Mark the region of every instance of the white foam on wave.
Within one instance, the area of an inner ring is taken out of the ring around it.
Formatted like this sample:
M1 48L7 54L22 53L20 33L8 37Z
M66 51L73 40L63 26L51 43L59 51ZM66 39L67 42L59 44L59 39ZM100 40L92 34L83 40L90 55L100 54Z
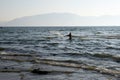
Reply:
M4 52L0 52L0 54L9 54L5 52Z
M63 37L65 35L63 35L58 31L50 31L50 33L56 36Z

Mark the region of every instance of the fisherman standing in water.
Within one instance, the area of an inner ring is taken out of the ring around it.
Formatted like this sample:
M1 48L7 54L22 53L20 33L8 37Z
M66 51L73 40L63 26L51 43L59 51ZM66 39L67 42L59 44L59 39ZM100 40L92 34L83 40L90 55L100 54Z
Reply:
M67 35L65 35L69 37L69 40L72 40L72 36L71 32Z

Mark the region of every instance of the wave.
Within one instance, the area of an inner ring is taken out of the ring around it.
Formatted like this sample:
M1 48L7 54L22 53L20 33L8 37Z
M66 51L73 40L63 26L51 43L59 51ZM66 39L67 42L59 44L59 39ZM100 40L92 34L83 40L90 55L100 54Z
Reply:
M116 62L120 63L120 56L118 56L106 53L81 53L83 54L79 53L64 53L64 55L67 55L71 57L77 57L75 58L81 57L85 57L95 59L99 59L106 60L106 59L115 61Z
M120 39L120 35L104 35L100 36L100 38L111 39Z
M0 51L6 50L5 49L5 48L0 47Z
M46 40L46 41L50 39L59 38L56 36L43 36L45 37L40 37L42 38Z
M120 47L114 46L107 46L106 49L109 49L120 50Z
M120 61L120 56L116 56L111 54L101 53L103 54L92 54L92 56L99 58L103 58L112 59L114 61L119 63Z
M95 71L99 73L104 74L115 76L119 76L118 77L120 76L119 73L120 75L120 70L115 70L105 67L94 66L86 64L81 63L77 63L73 61L69 60L62 60L64 61L60 60L59 60L44 59L43 57L43 60L40 56L39 58L37 54L37 56L31 55L27 54L29 55L25 54L12 54L14 55L7 53L9 54L2 54L0 58L2 59L0 60L9 60L19 62L30 62L36 64L45 64L54 66L65 67L76 68L80 68L86 70Z
M69 67L76 68L80 68L86 70L90 70L94 71L104 74L106 74L115 76L119 76L120 72L119 70L114 70L110 69L103 67L105 68L96 66L89 66L91 65L77 63L71 62L67 62L53 61L54 60L50 61L52 60L47 60L43 59L42 61L42 59L38 59L37 61L36 59L36 63L42 63L51 65L56 66Z
M0 41L0 44L9 44L7 45L12 44L16 44L18 42L16 41Z
M112 55L114 54L104 53L99 53L87 52L83 53L77 52L67 52L69 53L65 52L64 53L60 53L56 55L59 56L66 56L72 58L76 58L85 57L91 59L98 60L96 59L105 60L111 60L115 62L120 63L120 56L116 55L118 54L114 55L116 54ZM36 53L36 51L34 50L23 48L18 48L4 47L0 47L0 51L9 51L23 53ZM54 50L56 49L57 51L57 48L54 48L60 44L58 43L47 43L47 45L42 47L42 48L46 49L44 48L49 49L53 49L51 50L55 49ZM64 50L68 50L68 48L66 49L67 48L63 48ZM52 53L51 56L53 55ZM48 45L50 46L47 46Z
M50 35L51 34L55 35L59 37L63 37L65 35L63 35L58 31L50 31Z

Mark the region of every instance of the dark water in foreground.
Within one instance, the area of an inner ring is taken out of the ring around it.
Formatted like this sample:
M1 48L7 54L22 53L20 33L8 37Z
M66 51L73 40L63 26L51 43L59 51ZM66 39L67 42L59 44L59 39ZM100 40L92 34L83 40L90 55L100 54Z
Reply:
M0 46L1 48L5 48L6 51L10 51L20 53L27 53L37 55L39 54L43 59L47 59L55 61L57 60L65 62L68 62L81 63L93 66L102 67L106 67L115 70L120 70L120 27L7 27L3 28L0 28ZM70 32L71 32L73 36L71 41L70 39L69 41L68 37L64 37Z

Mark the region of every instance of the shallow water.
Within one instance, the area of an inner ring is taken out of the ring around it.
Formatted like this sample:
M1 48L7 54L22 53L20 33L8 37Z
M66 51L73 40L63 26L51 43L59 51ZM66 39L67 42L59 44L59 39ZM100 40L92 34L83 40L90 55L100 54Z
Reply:
M40 58L51 61L57 61L73 63L78 63L82 64L110 69L120 71L120 28L118 27L3 27L1 28L0 29L0 48L4 48L6 50L5 51L17 53L22 54L20 53L28 54L39 55L38 58L40 55ZM65 35L69 34L69 32L71 32L73 37L72 36L72 40L69 40Z

